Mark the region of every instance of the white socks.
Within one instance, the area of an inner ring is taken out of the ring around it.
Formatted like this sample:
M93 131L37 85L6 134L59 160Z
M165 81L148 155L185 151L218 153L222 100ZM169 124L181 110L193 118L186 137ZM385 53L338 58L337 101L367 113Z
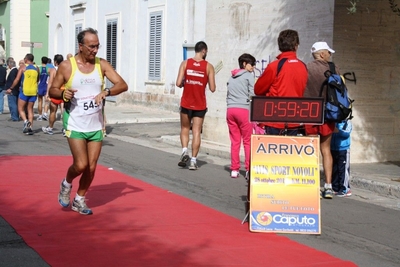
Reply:
M80 201L80 200L85 198L85 196L80 196L77 194L76 193L75 200Z
M327 189L332 189L332 184L329 184L325 183L324 188Z
M65 186L68 188L71 188L72 184L69 183L65 180L67 179L64 179L63 184Z

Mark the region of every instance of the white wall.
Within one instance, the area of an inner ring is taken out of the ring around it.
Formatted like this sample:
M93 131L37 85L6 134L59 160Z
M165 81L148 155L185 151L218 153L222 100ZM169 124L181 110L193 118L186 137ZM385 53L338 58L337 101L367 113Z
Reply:
M31 53L31 47L21 47L21 42L30 42L30 0L19 0L17 1L10 1L10 34L9 32L10 40L10 55L15 59L17 66L19 61L23 59L27 53Z

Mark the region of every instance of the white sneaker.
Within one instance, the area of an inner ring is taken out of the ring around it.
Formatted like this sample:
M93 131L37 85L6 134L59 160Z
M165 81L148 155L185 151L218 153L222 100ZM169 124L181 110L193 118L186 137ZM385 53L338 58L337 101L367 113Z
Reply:
M85 198L83 197L82 199L78 201L79 200L74 199L72 203L71 209L83 215L92 215L93 213L91 209L86 205Z
M190 161L189 170L197 170L198 168L197 163L194 161Z
M58 196L58 200L59 204L63 207L68 207L70 204L70 197L72 186L69 188L67 187L63 184L64 178L60 185L60 191Z
M42 121L43 118L42 115L39 115L37 119L37 121Z
M48 116L47 113L44 113L42 116L42 120L48 121L46 120L48 120Z
M233 170L231 172L231 178L238 178L239 176L239 171Z
M48 127L42 127L42 131L45 133L50 134L48 135L53 135L53 133L52 128Z

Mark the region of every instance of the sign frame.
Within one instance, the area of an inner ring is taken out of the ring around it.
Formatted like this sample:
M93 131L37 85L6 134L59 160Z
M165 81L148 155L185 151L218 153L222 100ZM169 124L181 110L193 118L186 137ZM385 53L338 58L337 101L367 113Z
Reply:
M306 234L321 234L320 185L320 169L319 164L320 142L319 137L309 137L262 135L252 135L251 144L251 162L249 186L249 231L255 232Z
M306 97L279 97L259 96L255 96L251 98L250 109L250 121L261 122L274 122L293 123L321 125L324 123L324 98L320 97L316 98Z

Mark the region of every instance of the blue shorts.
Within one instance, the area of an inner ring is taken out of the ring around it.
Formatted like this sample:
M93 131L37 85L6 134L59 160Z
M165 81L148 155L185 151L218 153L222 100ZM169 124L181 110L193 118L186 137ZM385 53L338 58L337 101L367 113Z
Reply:
M41 96L45 96L47 91L47 83L45 87L43 86L39 86L38 89L38 95Z
M22 91L22 89L19 94L19 98L24 101L27 102L36 102L37 99L37 95L33 96L25 96Z

